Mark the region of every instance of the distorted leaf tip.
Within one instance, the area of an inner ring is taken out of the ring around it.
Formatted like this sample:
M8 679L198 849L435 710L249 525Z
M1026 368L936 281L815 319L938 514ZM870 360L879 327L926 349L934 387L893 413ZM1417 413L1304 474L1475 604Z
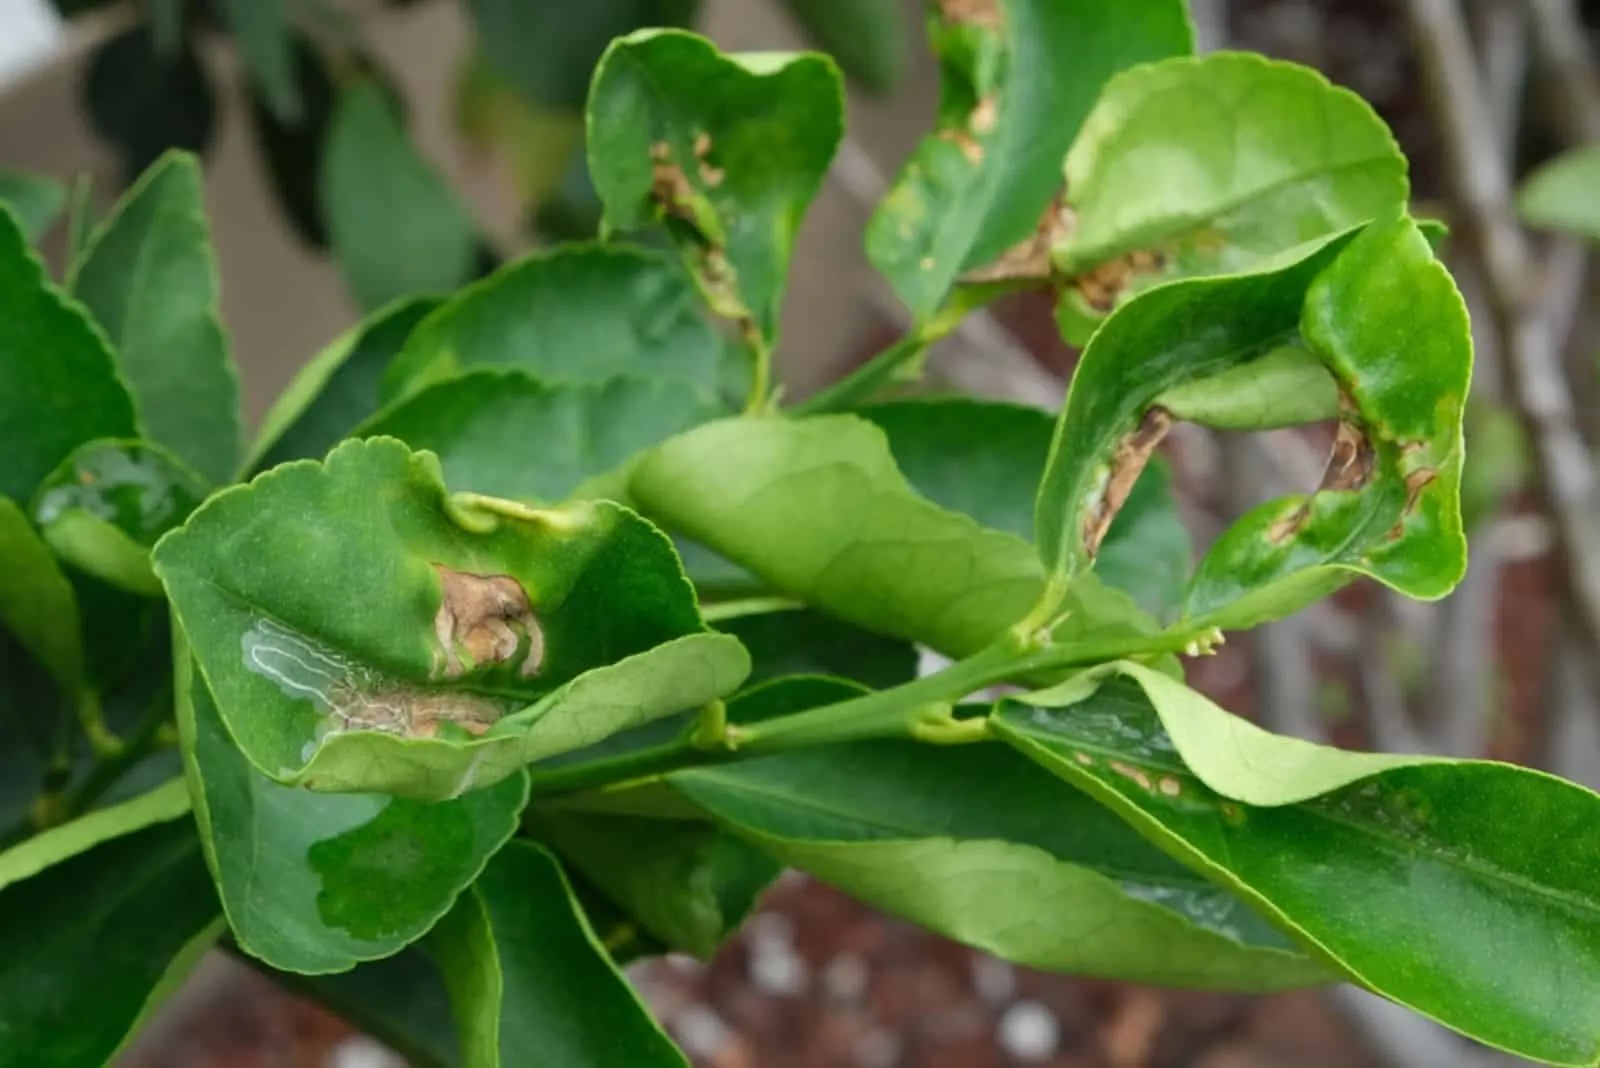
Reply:
M518 672L524 679L536 674L543 661L544 639L527 594L518 581L507 575L479 575L458 571L437 563L433 565L441 584L441 602L434 621L434 633L439 645L436 656L442 654L444 678L458 678L471 667L512 662L526 637L527 647ZM472 663L464 663L461 654L463 649Z

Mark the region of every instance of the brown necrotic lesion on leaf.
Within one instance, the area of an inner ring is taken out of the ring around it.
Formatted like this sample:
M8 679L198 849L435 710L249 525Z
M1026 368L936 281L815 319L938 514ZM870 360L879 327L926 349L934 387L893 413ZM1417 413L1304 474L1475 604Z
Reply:
M537 674L544 656L544 638L525 589L508 575L479 575L458 571L437 563L433 565L441 583L441 601L433 624L446 678L458 678L470 668L513 662L525 637L527 644L518 672L524 679ZM463 651L470 662L463 661Z
M1317 489L1300 507L1271 526L1268 531L1268 538L1278 545L1299 533L1309 518L1312 500L1317 492L1360 492L1370 480L1376 463L1376 452L1362 425L1358 408L1348 393L1341 390L1339 398L1340 417L1327 463Z
M436 738L443 724L450 723L474 735L482 735L498 720L502 711L500 704L491 699L470 693L435 690L399 685L367 690L348 685L336 685L328 695L329 708L337 729L351 731L367 730L420 738Z
M1055 274L1051 258L1052 247L1070 234L1076 224L1076 215L1065 201L1065 193L1063 189L1055 196L1042 214L1033 232L1020 242L1008 249L992 263L968 272L960 280L964 285L1001 282L1045 282Z
M1146 411L1135 429L1121 440L1114 450L1103 489L1092 503L1084 519L1082 535L1087 555L1092 558L1096 553L1115 517L1125 503L1135 484L1152 456L1175 422L1173 414L1157 404Z
M1069 285L1078 290L1086 304L1097 313L1107 314L1114 310L1118 300L1139 277L1161 271L1167 265L1167 258L1161 251L1150 249L1134 250L1100 264L1088 271L1073 278Z

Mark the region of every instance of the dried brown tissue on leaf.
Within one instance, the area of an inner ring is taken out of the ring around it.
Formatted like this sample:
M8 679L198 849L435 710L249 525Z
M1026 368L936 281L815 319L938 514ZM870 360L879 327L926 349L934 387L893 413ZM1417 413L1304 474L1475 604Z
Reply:
M1330 492L1357 492L1364 488L1372 476L1377 454L1360 423L1359 412L1349 394L1341 390L1339 398L1340 417L1327 464L1315 493ZM1291 514L1273 525L1268 532L1269 539L1275 543L1281 543L1298 533L1310 516L1311 502L1309 498Z
M521 678L536 676L544 656L544 638L526 592L514 578L506 575L479 575L458 571L437 563L433 566L441 583L441 601L433 625L439 647L435 656L442 656L442 676L457 679L470 667L512 662L526 637L528 647L518 670ZM471 659L470 666L462 661L461 650Z
M968 25L985 29L999 29L1002 24L1002 18L999 0L938 0L938 6L942 18L949 22Z
M1175 422L1173 415L1165 408L1155 404L1144 413L1137 428L1121 440L1114 450L1104 487L1089 508L1083 524L1083 540L1087 554L1093 558L1115 517L1125 503L1135 484L1152 456Z
M1097 265L1088 271L1074 277L1069 284L1078 290L1086 304L1096 312L1108 314L1115 309L1117 302L1140 276L1159 272L1167 266L1168 258L1158 250L1140 249L1134 250Z
M966 273L960 280L963 284L975 284L1012 281L1045 281L1054 273L1051 258L1052 247L1067 237L1076 226L1076 215L1066 203L1064 189L1056 194L1041 216L1032 233L1000 255L994 262Z

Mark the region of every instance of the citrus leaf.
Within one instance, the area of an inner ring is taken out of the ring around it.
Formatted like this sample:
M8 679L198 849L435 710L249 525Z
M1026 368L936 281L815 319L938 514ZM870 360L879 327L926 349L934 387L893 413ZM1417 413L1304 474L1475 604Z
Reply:
M432 804L373 794L324 794L274 783L250 765L233 743L202 678L190 666L179 664L179 725L186 769L202 840L234 936L241 948L279 969L304 973L338 972L393 953L424 935L480 873L487 861L514 833L528 792L527 775L516 775L455 800Z
M0 584L0 622L59 685L70 691L77 688L84 676L84 655L76 594L48 547L30 524L26 515L10 499L0 498L0 568L6 573L6 581Z
M1600 242L1600 168L1600 147L1582 146L1569 150L1541 166L1525 179L1517 193L1517 209L1527 223L1538 228L1565 231Z
M1126 66L1193 51L1193 35L1183 2L1154 0L1136 5L1102 3L1097 0L981 0L929 5L929 36L941 69L941 95L936 132L924 138L867 225L867 255L921 322L939 310L961 273L987 265L1021 243L1029 243L1059 191L1061 162L1107 78Z
M153 790L118 804L92 812L46 830L0 853L0 890L27 879L114 838L132 834L152 825L177 819L191 811L188 791L182 779L174 779Z
M250 73L273 112L281 122L296 121L302 113L294 50L284 0L218 0L218 10L227 24Z
M825 675L847 679L872 688L887 688L916 678L918 655L911 643L872 633L809 609L793 608L716 619L715 628L738 638L750 654L753 667L746 684L751 686L787 675Z
M106 331L133 394L146 434L214 483L231 480L241 447L238 379L219 318L219 280L204 209L198 160L185 153L168 153L141 177L97 228L83 256L73 266L70 287Z
M588 744L606 723L664 715L714 699L738 684L749 664L735 640L704 632L691 592L666 538L632 513L610 502L586 502L542 511L485 498L447 496L436 460L388 438L344 443L322 463L296 461L215 496L157 546L154 562L230 732L252 764L273 780L347 791L381 791L429 800L492 784L531 760L570 744Z
M663 254L635 247L579 244L530 255L464 290L427 318L414 332L383 381L386 401L475 367L516 367L547 383L597 383L620 375L683 380L713 398L723 349L720 338L705 318L687 273Z
M137 435L133 403L116 370L105 338L85 312L47 281L42 265L28 246L13 216L0 204L0 382L0 449L6 460L0 467L0 495L20 503L29 500L42 479L79 444L98 437L131 437Z
M621 467L641 451L675 434L722 414L723 410L684 380L619 377L602 382L547 384L518 370L482 370L459 375L410 394L359 427L353 436L387 435L438 455L448 484L459 489L512 499L553 502L570 496L584 481Z
M273 979L310 996L405 1058L411 1068L456 1068L462 1063L448 994L439 969L425 951L425 943L417 943L381 960L362 963L345 972L309 976L275 971Z
M707 40L681 31L645 30L615 41L600 60L586 112L589 171L605 208L603 228L610 231L638 230L664 217L674 222L674 235L700 285L719 314L750 323L769 346L778 330L778 313L798 226L825 173L843 133L842 84L832 61L818 55L723 55Z
M312 248L325 249L328 237L318 201L317 180L337 99L337 90L324 55L310 39L295 33L291 39L294 91L301 105L294 119L280 119L267 95L258 90L248 94L252 128L266 174L281 212L299 238Z
M89 119L96 133L118 152L123 183L130 185L165 153L176 148L203 154L209 146L215 132L217 107L214 91L192 40L183 40L171 55L162 54L150 24L141 21L110 37L96 48L86 69L84 92Z
M35 242L51 229L66 207L67 189L62 183L47 177L10 169L0 169L0 200L13 214L28 241Z
M530 842L514 841L496 856L476 884L436 930L429 947L442 967L456 1012L465 1068L542 1064L623 1064L645 1068L687 1068L688 1061L675 1049L610 960L582 912L559 865L544 849Z
M775 856L862 900L958 940L1028 966L1174 985L1261 991L1327 982L1330 976L1227 891L1208 884L1148 844L1095 802L997 746L930 747L902 741L876 741L829 746L669 774L665 781L723 825ZM737 721L825 704L861 692L828 680L788 680L763 687L731 702L728 715Z
M1215 53L1201 57L1176 58L1132 68L1111 79L1066 157L1067 205L1073 220L1056 234L1050 254L1059 270L1084 281L1067 296L1092 316L1100 316L1130 291L1175 276L1235 272L1299 244L1404 209L1409 193L1405 159L1386 126L1365 101L1310 69L1245 53Z
M1230 715L1180 683L1131 664L1118 664L1102 682L1080 680L1076 702L1061 694L1049 709L1008 701L992 724L997 734L1044 767L1095 797L1168 853L1241 897L1356 982L1491 1045L1552 1063L1593 1065L1600 1004L1600 943L1594 936L1600 905L1589 873L1600 843L1600 797L1580 787L1506 764L1345 752L1270 734Z
M785 5L817 47L831 55L849 79L874 93L887 93L903 81L910 59L905 7L899 0L786 0Z

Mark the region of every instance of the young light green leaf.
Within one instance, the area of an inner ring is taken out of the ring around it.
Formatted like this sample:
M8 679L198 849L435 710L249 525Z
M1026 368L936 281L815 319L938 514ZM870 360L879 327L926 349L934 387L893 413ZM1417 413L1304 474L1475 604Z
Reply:
M1103 3L1098 0L981 0L930 4L929 34L943 72L937 131L923 140L868 225L866 253L921 322L935 315L961 274L1003 258L1028 257L1039 229L1055 221L1052 201L1060 187L1060 164L1106 80L1125 66L1191 52L1193 35L1182 0L1152 0L1136 5Z
M1205 378L1189 380L1160 394L1154 402L1179 419L1227 430L1263 430L1302 425L1339 417L1339 385L1323 360L1300 344L1288 343L1254 359Z
M723 940L736 930L758 897L778 874L778 865L743 842L704 824L597 813L534 809L527 816L524 824L565 862L588 879L626 915L667 946L709 960Z
M517 367L548 383L598 383L621 375L682 380L711 398L716 395L722 341L705 317L688 274L664 254L636 247L577 244L531 255L470 286L429 317L415 331L385 377L382 391L386 402L471 367Z
M341 444L323 463L296 461L215 496L157 546L154 562L230 732L251 762L271 779L335 790L380 791L428 800L495 783L525 763L619 720L665 715L715 698L738 684L749 664L734 639L705 633L688 585L665 537L628 510L606 501L539 510L473 495L448 497L434 456L412 453L391 438Z
M319 177L320 202L334 253L357 304L370 312L402 297L451 291L473 276L480 243L475 224L452 190L417 151L381 88L371 81L357 81L344 90L333 119Z
M199 960L196 949L215 937L218 907L194 830L183 809L132 833L113 838L0 891L0 940L8 949L0 959L0 1068L67 1068L108 1062L153 1002L176 986L176 978Z
M162 786L122 803L92 812L46 830L0 853L0 890L31 877L114 838L132 834L154 824L175 820L191 811L188 790L182 779L173 779Z
M590 173L605 207L604 227L612 231L634 231L666 217L695 277L718 313L746 323L769 347L778 333L778 313L799 222L820 185L843 133L842 84L833 62L819 55L723 55L706 39L680 31L639 31L611 44L596 71L587 111L587 147Z
M1522 218L1530 225L1544 229L1567 231L1600 242L1600 147L1589 145L1571 149L1542 165L1526 178L1517 193L1517 206Z
M145 432L213 483L231 480L241 447L238 380L218 314L219 281L204 210L199 163L194 156L176 152L167 154L139 179L97 229L84 255L73 265L71 291L88 307L111 340L120 368L132 387Z
M1068 789L999 746L929 747L895 740L830 746L670 774L665 781L715 819L777 858L873 905L1023 965L1141 981L1258 991L1324 983L1330 974L1292 946L1229 892L1209 885L1147 843L1083 793ZM827 680L788 680L758 689L730 703L729 716L737 721L816 706L861 691Z
M611 961L583 914L559 865L542 847L517 840L498 853L477 883L438 927L429 946L442 967L456 1012L465 1068L495 1068L539 1064L585 1065L624 1064L641 1068L688 1068L688 1061L676 1050Z
M64 184L48 177L10 169L0 169L0 203L12 212L28 242L35 242L53 226L66 206L67 190Z
M293 122L300 118L302 108L292 40L284 0L221 0L218 5L252 77L260 87L263 95L280 121Z
M10 499L0 498L0 569L7 577L0 584L0 622L59 685L68 690L76 689L83 680L84 660L77 596L44 540L35 532L24 513Z
M1049 770L1089 793L1161 848L1220 885L1227 886L1353 980L1488 1044L1552 1063L1590 1066L1598 1055L1595 1022L1600 1003L1600 942L1594 935L1600 910L1588 862L1600 846L1600 796L1549 776L1503 764L1344 752L1270 734L1230 715L1179 683L1130 664L1110 669L1125 678L1081 685L1081 700L1061 708L1035 708L1009 701L993 723L1000 736Z
M487 861L514 833L529 789L525 773L454 800L431 804L374 794L326 794L280 785L253 768L232 742L203 679L187 662L179 661L179 731L200 834L235 938L242 948L278 969L311 974L343 971L362 961L384 957L422 937L484 868Z
M0 382L0 454L0 495L19 503L29 500L42 479L76 446L95 437L136 437L137 429L132 400L117 372L105 338L82 309L48 282L42 266L10 212L0 204Z
M1465 304L1445 269L1410 219L1374 224L1354 239L1308 287L1300 328L1303 343L1326 363L1341 388L1341 425L1322 485L1312 495L1271 502L1247 514L1217 540L1200 563L1185 598L1184 614L1194 624L1242 628L1298 610L1322 589L1358 574L1368 575L1414 598L1442 598L1461 579L1467 563L1459 500L1464 406L1471 372L1472 346Z
M160 536L182 522L203 500L208 489L203 479L162 447L143 441L96 440L79 447L42 482L31 511L45 541L63 561L115 587L150 597L161 597L163 591L150 566L149 553Z
M380 381L418 323L443 302L439 298L420 297L402 300L380 309L332 342L302 368L264 416L256 440L243 467L253 473L294 459L320 459L347 434L380 409Z
M684 380L619 377L601 382L548 384L517 369L482 369L450 378L412 393L363 424L352 436L388 435L438 455L448 484L457 489L517 500L553 502L568 498L584 481L623 467L637 454L668 437L723 414L724 409Z
M1215 53L1202 57L1171 59L1128 69L1110 80L1065 160L1069 222L1053 235L1051 255L1057 269L1079 281L1068 297L1092 316L1102 316L1131 290L1174 276L1237 272L1294 246L1404 208L1409 194L1405 159L1383 121L1356 94L1333 86L1314 70L1245 53Z

